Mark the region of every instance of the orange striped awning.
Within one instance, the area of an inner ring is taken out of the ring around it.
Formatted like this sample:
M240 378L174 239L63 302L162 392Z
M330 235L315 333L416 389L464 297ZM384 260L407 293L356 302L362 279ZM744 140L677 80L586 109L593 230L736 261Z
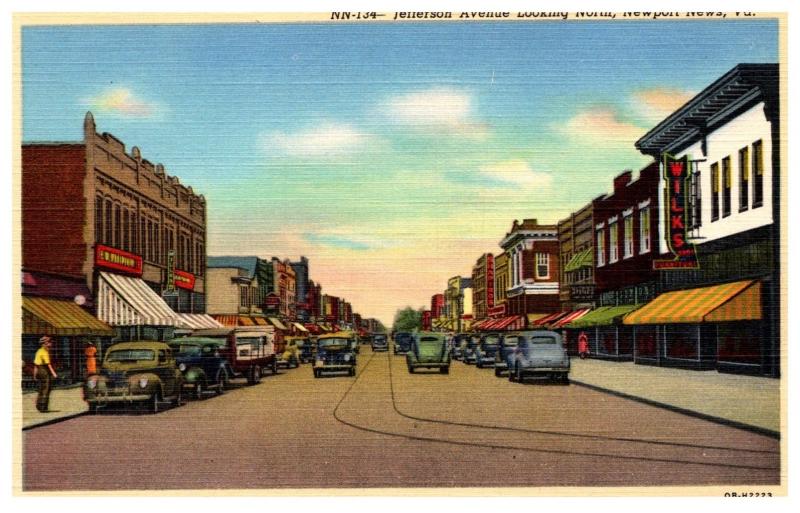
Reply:
M37 335L60 335L64 336L77 335L114 336L114 331L109 325L93 316L72 301L27 296L22 298L23 320L23 333Z
M238 326L238 321L239 317L236 315L216 314L212 314L212 317L218 322L227 327L234 327Z
M251 317L251 318L254 322L257 325L264 326L268 326L269 324L265 318L256 316Z
M664 293L649 303L624 317L623 325L722 322L748 320L758 320L762 318L761 299L761 282L748 280L719 285Z
M251 317L247 316L239 316L238 319L238 325L241 326L253 326L256 324L255 323Z

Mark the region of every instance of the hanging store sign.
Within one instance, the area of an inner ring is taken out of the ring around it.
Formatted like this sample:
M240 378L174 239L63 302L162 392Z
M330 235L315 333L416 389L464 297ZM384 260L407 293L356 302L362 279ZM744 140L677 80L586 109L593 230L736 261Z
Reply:
M280 298L277 294L273 293L268 293L264 299L264 303L265 307L271 308L275 308L279 307L281 302Z
M174 292L176 284L175 273L175 250L169 250L167 257L167 278L166 282L167 286L167 292Z
M667 186L665 192L664 211L667 222L666 230L668 248L675 258L671 259L653 260L653 268L657 270L674 269L695 269L699 267L694 245L687 241L689 207L688 189L690 176L688 156L684 155L679 160L665 153L663 162L664 176Z
M195 283L195 275L187 272L175 269L174 272L174 286L177 287L189 290L193 290Z
M95 245L95 266L118 271L137 276L141 276L143 271L143 262L142 257L122 250L103 245Z
M486 286L487 308L492 308L494 305L494 257L492 254L488 254L486 260Z

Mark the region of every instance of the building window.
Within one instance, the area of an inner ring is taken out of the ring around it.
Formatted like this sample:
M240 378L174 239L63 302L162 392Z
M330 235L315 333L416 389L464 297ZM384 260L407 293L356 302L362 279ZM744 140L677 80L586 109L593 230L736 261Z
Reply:
M542 279L549 278L549 254L545 253L536 253L536 277Z
M624 249L623 257L625 259L633 257L634 253L633 226L633 215L629 215L623 218L624 226L624 244L623 251Z
M604 229L601 228L596 231L596 247L597 257L596 259L597 263L597 267L601 267L605 265L605 244Z
M127 208L123 208L122 219L123 223L122 230L123 237L122 248L126 251L131 251L130 241L130 213Z
M240 305L241 307L245 307L249 306L248 303L248 297L249 287L242 285L240 285Z
M112 224L113 214L113 207L112 202L108 199L106 199L105 204L104 229L104 236L103 243L107 245L113 245L113 228Z
M613 263L617 262L619 258L618 249L618 227L616 222L609 222L609 263Z
M715 221L719 219L720 212L719 207L720 184L719 167L719 163L715 163L710 166L711 174L712 205L711 222Z
M122 231L121 212L120 205L116 204L114 206L114 220L113 241L112 246L118 248L122 248Z
M742 212L747 210L749 206L749 170L750 162L749 151L749 147L745 147L739 150L739 211Z
M732 185L731 168L731 161L729 156L722 159L723 200L722 211L722 216L725 217L729 216L731 212L731 189Z
M103 200L101 196L97 196L95 203L95 243L102 243L103 239Z
M640 254L648 253L650 250L651 239L650 234L650 211L649 207L641 209L639 214L640 234Z
M702 223L701 194L701 175L699 171L696 171L690 174L689 195L689 212L688 227L691 229L696 229L700 227Z
M754 186L753 189L753 209L763 205L763 172L764 168L763 157L763 144L761 140L759 140L753 143L752 165Z

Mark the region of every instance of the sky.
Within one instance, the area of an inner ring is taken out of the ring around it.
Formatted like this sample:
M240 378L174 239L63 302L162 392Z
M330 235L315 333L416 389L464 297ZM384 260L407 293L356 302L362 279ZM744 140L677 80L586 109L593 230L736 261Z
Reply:
M499 243L515 219L531 218L553 224L610 189L613 177L627 169L638 171L650 161L633 147L636 139L739 62L778 62L778 22L771 20L624 22L557 22L314 24L95 25L25 27L22 33L23 141L80 141L85 112L92 111L99 132L110 132L179 179L208 201L208 253L309 258L311 278L323 285L323 292L347 298L358 313L390 324L397 308L430 305L430 296L443 291L450 276L469 276L476 260L485 252L500 253Z

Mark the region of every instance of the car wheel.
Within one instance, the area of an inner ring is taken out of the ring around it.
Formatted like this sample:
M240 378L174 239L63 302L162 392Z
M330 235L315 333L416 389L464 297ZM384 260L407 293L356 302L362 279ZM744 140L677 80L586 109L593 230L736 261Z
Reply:
M194 393L194 398L197 400L202 400L205 389L204 383L202 381L198 381L195 386Z
M408 372L412 374L414 373L414 367L410 365L408 367Z
M520 368L518 364L515 368L515 377L517 382L522 383L523 381L523 376L521 368Z
M514 382L516 379L515 371L512 370L511 367L509 367L508 372L508 377L509 381Z
M449 366L445 366L440 368L440 373L443 374L449 374Z
M173 405L174 407L178 407L182 405L182 386L178 386L180 387L177 390L176 395L173 401Z
M494 373L496 377L500 377L501 375L501 370L495 366Z
M319 369L314 369L313 372L314 378L318 378L320 377L320 373Z
M352 377L356 375L356 371L355 367L351 367L349 370L349 375Z
M99 409L99 405L96 403L89 403L88 408L88 412L89 414L94 415L98 413Z
M476 368L482 368L482 364L481 362L476 360Z

